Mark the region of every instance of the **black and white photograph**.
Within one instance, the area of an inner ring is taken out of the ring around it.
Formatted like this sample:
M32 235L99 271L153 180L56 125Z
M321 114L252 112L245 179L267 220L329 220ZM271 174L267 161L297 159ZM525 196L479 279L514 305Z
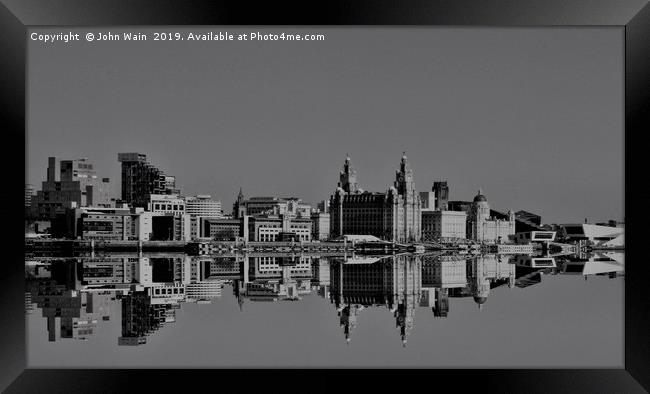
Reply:
M617 367L623 364L623 294L625 275L623 189L622 31L618 29L454 28L195 28L31 29L28 46L27 210L25 256L28 365L36 367L473 367Z
M143 1L111 7L92 1L80 9L78 0L47 5L0 0L0 20L9 22L0 32L3 110L7 115L5 145L8 189L0 203L7 220L20 215L17 191L23 186L10 169L24 160L24 239L7 223L7 259L1 308L6 309L0 392L133 392L144 381L151 392L203 390L188 382L237 383L240 390L254 391L253 382L271 382L264 391L308 375L309 388L388 378L392 370L423 370L422 379L499 392L644 392L648 390L647 265L636 254L644 243L648 201L642 135L650 109L647 43L650 38L650 5L632 2L619 9L599 1L539 5L478 4L465 0L458 7L445 3L330 5L299 17L252 6L248 16L236 6L162 2L156 11ZM626 271L626 251L634 254ZM419 381L394 375L394 381Z

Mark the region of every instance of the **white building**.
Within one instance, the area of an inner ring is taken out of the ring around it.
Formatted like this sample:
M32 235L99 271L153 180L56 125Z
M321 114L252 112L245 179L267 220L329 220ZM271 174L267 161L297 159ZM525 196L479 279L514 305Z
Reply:
M592 242L597 245L603 245L607 244L613 246L624 246L624 227L618 227L588 224L565 224L561 226L564 230L566 238L570 241L587 240Z
M222 218L223 216L221 201L212 199L210 195L195 195L197 196L186 197L185 200L186 207L185 209L186 213L194 217L207 217Z
M499 243L508 242L515 236L515 215L513 211L508 211L508 219L504 220L491 217L490 207L486 198L479 189L479 192L472 202L468 218L468 224L469 238L479 242L492 243Z
M187 212L185 208L186 204L185 199L178 195L172 194L169 195L165 194L152 194L149 199L148 208L147 210L151 212L162 213L170 213L176 215L181 215Z
M422 235L424 240L431 240L443 238L466 239L467 215L465 211L444 211L422 210Z

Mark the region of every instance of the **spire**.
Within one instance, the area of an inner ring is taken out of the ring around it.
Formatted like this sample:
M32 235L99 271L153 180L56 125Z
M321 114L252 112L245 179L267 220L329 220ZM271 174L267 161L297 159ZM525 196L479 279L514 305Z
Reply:
M405 161L407 160L406 151L403 151L403 153L402 160Z
M239 191L239 192L237 197L238 201L243 201L244 197L243 191L241 185Z

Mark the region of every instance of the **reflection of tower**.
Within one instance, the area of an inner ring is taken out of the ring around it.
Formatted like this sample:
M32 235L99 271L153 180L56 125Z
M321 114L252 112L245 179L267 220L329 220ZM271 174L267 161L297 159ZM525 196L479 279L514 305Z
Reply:
M469 262L472 266L469 271L471 278L469 281L469 288L474 300L478 305L480 311L483 305L486 301L490 293L490 282L486 270L486 263L483 258L477 258Z
M356 169L352 166L351 161L349 156L347 156L344 165L343 169L340 173L338 187L341 187L345 192L350 193L354 193L358 192L358 188L357 175Z
M432 190L434 193L435 200L435 204L434 209L442 211L447 210L449 195L449 188L446 181L435 181L433 185Z
M403 346L406 346L408 335L413 326L415 309L413 305L407 302L399 305L397 309L394 314L396 318L396 327L400 329L400 334Z
M356 328L358 308L356 305L348 305L342 309L339 313L340 319L340 325L344 327L344 332L346 340L349 344L351 337L352 331Z
M421 270L422 272L421 258L417 256L396 256L393 262L393 286L394 302L398 305L394 310L394 315L396 318L396 327L400 329L400 334L404 347L407 342L409 332L413 328L414 322L415 309L419 302L420 295L422 290Z
M435 294L436 294L434 306L432 308L433 313L435 317L448 317L449 307L448 288L443 288L445 289L440 288L435 290Z

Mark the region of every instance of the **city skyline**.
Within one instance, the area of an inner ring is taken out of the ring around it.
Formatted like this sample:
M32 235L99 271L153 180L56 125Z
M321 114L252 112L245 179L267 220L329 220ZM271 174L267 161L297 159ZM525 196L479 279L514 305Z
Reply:
M233 205L237 200L237 195L232 199L232 203L224 202L229 200L221 197L221 195L214 195L199 191L189 193L184 191L182 187L182 180L176 183L178 195L187 198L204 195L210 196L219 202L224 209L223 214L229 214L229 207ZM350 154L346 153L343 169L351 162L355 173L355 179L356 185L361 192L377 192L384 191L392 186L389 181L384 189L369 190L362 186L363 184L358 179L358 168L351 159ZM287 198L297 198L301 199L303 203L309 204L315 208L323 201L328 201L335 193L328 195L321 199L310 201L303 198L301 194L280 193L272 197ZM122 180L120 175L117 179L110 179L110 197L116 200L121 200ZM56 161L56 170L54 176L59 180L60 161L65 161L78 160L83 161L88 160L92 163L93 159L82 155L78 156L60 157L55 157ZM442 181L447 184L449 183L445 177L439 177L430 182L432 186L424 191L419 187L415 190L419 192L433 192L434 188L433 183ZM517 210L528 211L536 211L534 207L517 208L507 207L503 208L497 203L492 206L497 206L505 211L513 211ZM599 217L598 219L588 218L590 222L605 222L609 220L624 221L623 217L614 219L609 217ZM26 187L33 191L40 190L40 183L27 183ZM473 198L474 194L460 198L452 198L451 201L469 201ZM104 178L102 170L95 167L95 171L98 179ZM244 193L250 197L260 197L271 195L262 193L254 195L249 193ZM573 223L570 221L558 221L552 222L545 220L542 222L547 224L556 223ZM407 157L407 151L402 151L400 158L401 161ZM46 181L48 176L50 176L46 166L46 178L40 182ZM483 193L484 187L478 187L479 194ZM160 169L168 174L174 170ZM239 194L244 190L244 186L239 186ZM51 155L48 159L48 167L50 164ZM454 184L451 187L453 197ZM119 151L118 155L127 154ZM576 220L575 223L581 223L581 220ZM343 173L339 169L339 176ZM416 179L415 173L412 178ZM170 178L176 178L174 175Z
M197 43L190 45L172 42L144 43L106 42L96 46L81 42L65 46L28 43L28 90L27 183L40 185L48 155L69 159L71 152L93 160L100 175L111 178L119 191L119 169L114 153L143 151L155 164L177 177L177 185L186 194L209 194L229 207L241 186L247 195L295 195L314 204L331 196L345 155L349 153L357 169L360 186L368 191L383 191L390 185L402 151L407 151L419 191L429 191L434 180L448 180L451 200L469 200L480 187L496 208L536 212L548 223L619 220L623 218L623 71L622 60L623 36L618 29L522 29L400 28L390 29L319 28L328 38L319 43Z

